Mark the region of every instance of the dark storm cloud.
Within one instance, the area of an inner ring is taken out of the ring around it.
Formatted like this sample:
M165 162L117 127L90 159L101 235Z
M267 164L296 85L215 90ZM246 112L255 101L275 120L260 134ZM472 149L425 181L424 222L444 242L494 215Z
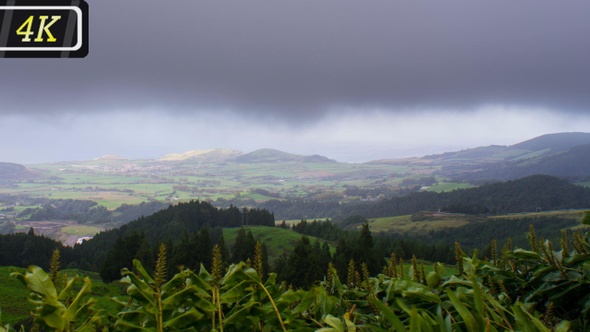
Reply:
M3 101L2 112L80 112L87 111L160 109L178 112L221 109L287 119L310 118L334 108L429 109L468 109L487 104L501 104L543 107L560 111L590 110L590 1L520 1L269 1L125 0L88 0L90 7L90 53L86 59L63 60L0 59L0 97Z

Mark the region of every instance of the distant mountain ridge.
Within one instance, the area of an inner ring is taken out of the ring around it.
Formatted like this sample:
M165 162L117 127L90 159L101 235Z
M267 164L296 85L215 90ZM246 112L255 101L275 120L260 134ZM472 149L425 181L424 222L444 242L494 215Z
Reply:
M576 209L583 209L590 208L590 188L583 187L572 184L565 180L546 175L534 175L514 180L489 184L477 188L461 189L443 193L425 192L416 192L403 196L368 204L344 207L343 215L360 214L368 218L373 218L411 214L421 211L435 211L439 210L443 212L471 214L498 214L528 212L534 212L538 209L545 210Z
M235 160L237 163L267 163L290 162L298 162L321 163L330 163L335 161L323 156L317 155L305 156L294 154L272 149L261 149L239 156Z
M187 160L210 161L223 161L232 160L237 157L244 154L240 151L228 149L208 149L204 150L195 150L187 151L183 153L170 153L157 160L162 161L183 161Z
M428 167L432 175L456 181L466 181L476 183L510 180L536 174L543 174L566 178L575 181L590 181L590 133L573 132L542 135L510 146L493 145L418 157L399 159L387 159L367 162L359 165L379 165ZM158 159L138 160L143 165L154 166L165 163L164 167L174 167L179 164L186 168L201 163L220 164L224 163L253 164L307 163L311 164L334 163L340 162L320 155L300 155L269 148L265 148L246 153L237 150L222 149L193 150L182 153L170 153ZM0 170L0 180L27 178L34 175L21 165L6 163ZM91 161L79 162L83 165L131 164L137 161L113 155L108 155Z
M19 180L31 178L36 177L36 175L24 166L20 164L12 163L0 162L0 180Z
M491 146L446 153L438 155L427 156L421 159L443 167L437 174L457 180L463 181L510 180L536 174L542 174L577 180L590 180L590 133L560 133L540 136L511 146Z
M549 148L553 151L557 151L569 149L576 146L590 144L590 133L572 132L574 133L560 133L543 135L517 144L510 146L511 149L520 149L537 151Z

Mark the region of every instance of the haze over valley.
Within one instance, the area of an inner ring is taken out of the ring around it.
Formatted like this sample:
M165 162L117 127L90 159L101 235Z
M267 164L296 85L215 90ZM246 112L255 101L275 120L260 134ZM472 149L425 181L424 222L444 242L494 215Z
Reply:
M381 202L415 192L448 192L456 189L478 187L485 184L514 180L538 174L553 176L581 185L590 184L590 162L588 158L590 146L590 133L561 133L542 136L509 146L495 145L420 157L376 160L365 163L344 163L318 155L304 156L271 149L261 149L247 153L226 149L194 150L180 154L176 153L167 154L157 159L129 159L121 156L109 155L90 160L27 165L0 163L0 192L5 218L23 221L73 220L88 225L105 225L98 228L113 227L170 205L193 200L206 201L224 209L231 206L265 208L274 213L277 220L296 220L312 218L341 218L354 213L354 206L371 202ZM21 224L18 228L27 229L31 224ZM513 212L529 212L537 207L530 207L526 210ZM539 205L545 210L557 207ZM437 210L446 206L430 207Z

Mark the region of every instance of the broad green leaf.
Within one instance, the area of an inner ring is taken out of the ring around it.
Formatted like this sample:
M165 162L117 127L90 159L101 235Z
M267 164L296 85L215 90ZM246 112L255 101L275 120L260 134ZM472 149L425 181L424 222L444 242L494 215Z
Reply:
M149 284L153 284L155 283L151 276L147 272L139 260L135 259L133 261L134 268L138 271L145 282Z
M516 318L516 322L517 326L522 328L524 332L549 332L550 330L546 327L543 324L540 320L529 313L526 309L523 304L515 304L512 308Z
M590 260L590 255L588 254L575 254L570 257L566 258L564 261L564 265L571 267L576 265L581 262L589 262Z
M212 289L211 285L193 272L189 270L184 272L187 278L186 281L187 286L193 285L199 289L204 291L208 294Z
M246 304L245 304L240 308L228 317L227 316L224 320L224 324L229 325L233 324L236 322L244 321L248 319L247 318L252 307L260 304L257 302L251 302Z
M435 271L432 271L428 273L426 280L427 280L427 284L429 288L433 288L435 287L439 284L442 279L442 277L439 273Z
M587 295L583 291L584 287L579 283L569 281L564 283L563 283L554 287L555 290L559 290L559 292L555 294L551 294L550 290L546 290L549 295L549 299L557 305L560 305L569 301L575 300L581 295Z
M230 285L242 280L243 276L243 275L242 271L245 265L245 263L241 262L239 263L230 265L227 272L223 278L222 277L221 283L225 285L230 284Z
M125 331L128 330L135 331L139 331L152 332L155 330L152 328L146 328L132 322L124 320L119 320L115 323L115 327L117 330L121 330Z
M131 284L127 289L128 295L134 298L143 303L146 302L155 305L154 298L154 290L143 280L139 278L134 273L128 272L124 272L129 279Z
M532 278L527 281L530 283L537 281L535 280L542 279L547 281L552 279L555 280L559 280L561 275L562 275L555 267L551 265L548 265L536 270L534 273ZM553 277L549 276L548 280L546 278L550 273L556 271L557 275Z
M205 315L197 310L193 306L192 308L173 318L164 322L164 327L172 330L177 331L181 329L191 325L205 317Z
M478 282L477 283L477 278L476 276L472 276L471 281L472 279L472 285L474 300L474 305L479 316L480 317L484 317L485 315L483 307L484 306L483 299L483 293Z
M446 282L442 284L442 288L447 288L452 285L457 286L473 287L472 286L472 282L469 281L462 278L460 278L454 275L452 275Z
M466 328L470 332L476 332L482 330L476 319L466 306L460 301L452 290L448 289L447 288L446 292L450 300L454 307L462 318Z
M509 255L508 256L519 259L523 259L527 260L530 259L535 260L539 260L542 258L539 253L522 249L517 249L512 252L507 254Z
M571 322L566 320L564 320L555 326L553 331L556 332L566 332L570 330L571 328Z
M35 316L39 319L43 321L48 326L57 330L58 331L62 331L67 326L67 322L63 319L63 314L65 310L62 304L60 307L56 307L49 305L43 305L41 309L36 312Z
M386 320L393 326L394 330L399 331L404 331L405 327L402 322L398 317L393 311L393 310L382 302L374 298L369 298L369 301L373 304L378 307L381 312L381 313Z
M410 310L409 314L410 318L410 326L409 331L412 332L421 332L421 323L422 319L417 310L414 306Z
M225 291L221 294L221 303L228 304L234 303L241 299L245 296L246 292L246 288L250 285L250 282L244 280L236 284L236 285L229 289Z
M190 303L200 302L200 305L207 303L209 307L205 308L200 308L205 311L212 310L216 310L215 306L205 299L208 296L204 296L196 287L192 286L183 289L175 293L168 296L162 300L162 304L164 309L173 310L176 308L183 307Z
M326 324L330 326L330 328L322 328L315 331L317 332L346 332L344 325L340 319L331 315L327 315L327 316L323 318L323 320Z
M88 303L83 306L82 301L83 301L83 297L91 292L91 284L90 280L87 276L84 280L84 285L67 309L64 315L64 319L68 322L73 322L78 316L79 312L82 307L87 307Z
M19 278L30 290L43 296L46 303L54 305L57 305L58 301L57 292L48 274L44 270L37 266L30 266L24 276L24 278Z
M346 327L346 331L349 332L355 332L356 330L356 326L350 319L350 315L348 312L344 314L344 320Z
M467 277L471 277L471 276L475 275L477 269L475 264L473 260L467 257L463 257L463 269Z
M297 314L305 312L309 310L310 310L311 306L315 304L316 300L315 288L311 290L306 292L303 292L298 305L292 311L292 313ZM322 287L317 287L320 288Z
M74 292L74 284L79 280L78 276L74 276L76 277L71 278L67 281L66 286L59 294L58 297L58 301L64 301L72 297Z
M263 284L262 283L262 281L255 269L251 268L246 268L248 269L243 269L243 271L242 271L248 278L257 283Z
M414 286L408 287L408 289L402 292L403 296L408 298L413 297L429 303L440 303L441 301L439 297L423 285L420 284L420 286Z

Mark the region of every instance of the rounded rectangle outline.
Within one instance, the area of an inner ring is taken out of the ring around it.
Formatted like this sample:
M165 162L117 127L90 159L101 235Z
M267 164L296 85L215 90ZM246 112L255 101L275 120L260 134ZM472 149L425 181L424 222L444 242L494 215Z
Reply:
M5 51L78 51L82 46L82 12L80 8L75 6L0 6L0 11L3 10L71 10L75 12L77 16L77 37L76 44L72 47L0 47L0 52Z

